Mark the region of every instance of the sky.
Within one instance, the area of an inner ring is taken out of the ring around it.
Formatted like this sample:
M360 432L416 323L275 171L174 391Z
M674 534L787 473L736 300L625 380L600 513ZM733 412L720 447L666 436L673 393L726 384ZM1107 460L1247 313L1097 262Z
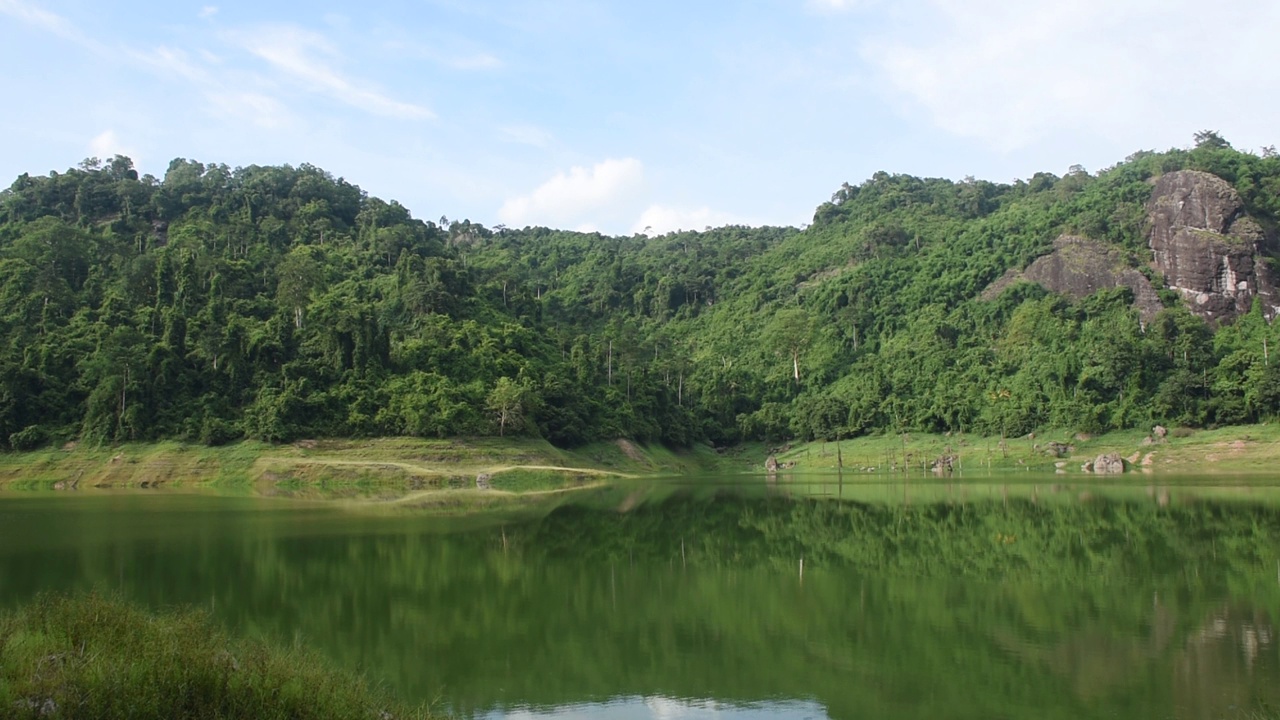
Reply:
M0 188L19 175L64 171L89 157L130 156L140 171L161 177L174 157L237 166L311 163L425 219L468 219L490 227L539 225L616 234L657 233L730 224L803 226L842 183L859 184L877 171L1008 182L1044 171L1061 175L1075 164L1096 172L1138 151L1188 147L1195 131L1214 129L1240 150L1280 144L1280 4L1270 0L1076 0L1054 3L1019 0L647 0L506 0L224 1L0 0L0 94Z

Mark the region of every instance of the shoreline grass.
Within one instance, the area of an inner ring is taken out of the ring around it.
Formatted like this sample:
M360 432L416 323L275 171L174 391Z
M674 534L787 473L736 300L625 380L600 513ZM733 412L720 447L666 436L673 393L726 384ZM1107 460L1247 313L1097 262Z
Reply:
M951 455L956 474L972 475L1028 470L1081 476L1083 464L1103 454L1117 454L1125 460L1128 471L1167 475L1195 473L1274 474L1280 466L1280 424L1260 424L1200 430L1175 427L1162 439L1140 430L1116 431L1095 436L1064 430L1049 430L1015 438L909 433L868 436L835 442L814 441L777 448L776 459L790 472L839 473L841 462L845 475L870 474L929 474L935 460ZM1060 455L1051 451L1052 442L1066 450Z
M588 487L612 479L654 478L698 474L765 473L765 460L772 451L786 473L927 476L938 457L953 456L954 477L971 477L1020 471L1081 475L1081 464L1110 452L1125 458L1130 471L1163 475L1273 473L1280 464L1280 424L1261 424L1205 430L1173 428L1164 439L1134 430L1088 436L1066 430L1051 430L1016 438L910 433L860 437L836 442L817 441L771 448L757 442L718 452L704 445L680 451L621 440L565 450L536 439L465 438L447 439L392 438L305 440L280 446L248 441L215 448L169 441L94 448L73 445L0 455L0 489L195 488L320 500L387 501L441 494L423 505L441 507L502 504L517 495ZM1054 442L1065 450L1059 455L1049 450Z
M358 720L428 719L432 715L424 708L409 708L360 676L338 672L316 654L299 646L279 647L262 642L232 639L199 610L172 610L151 614L122 600L94 593L80 596L41 595L18 609L0 613L0 716L11 718L130 718L134 720L217 720L243 718L306 720L336 718Z
M282 493L308 494L320 490L343 496L384 494L388 486L410 491L476 488L478 475L496 477L495 489L509 484L512 490L552 490L582 484L583 479L689 473L723 468L727 461L705 445L681 451L620 440L564 450L535 439L463 438L439 440L395 437L391 438L304 440L280 446L248 441L217 447L175 442L133 443L110 447L89 447L72 444L26 452L0 454L0 487L69 489L112 488L198 487L277 489Z

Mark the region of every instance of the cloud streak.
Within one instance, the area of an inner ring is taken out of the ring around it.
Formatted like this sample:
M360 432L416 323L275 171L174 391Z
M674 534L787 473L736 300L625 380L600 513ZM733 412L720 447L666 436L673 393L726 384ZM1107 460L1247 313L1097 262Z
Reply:
M159 76L174 77L185 82L201 95L218 116L244 120L264 129L278 129L293 124L294 118L283 102L266 92L266 84L252 75L236 80L228 76L228 70L219 66L219 60L206 51L201 53L201 60L194 59L182 50L161 46L147 52L128 51L127 55Z
M348 78L330 66L329 60L337 56L337 52L323 35L293 26L284 25L263 27L251 31L230 34L230 39L251 54L265 61L276 70L304 83L313 91L323 93L334 99L372 114L402 119L423 120L436 118L435 113L424 106L397 100Z
M61 16L21 0L0 0L0 13L11 17L96 52L104 52L104 46L83 33L73 24Z

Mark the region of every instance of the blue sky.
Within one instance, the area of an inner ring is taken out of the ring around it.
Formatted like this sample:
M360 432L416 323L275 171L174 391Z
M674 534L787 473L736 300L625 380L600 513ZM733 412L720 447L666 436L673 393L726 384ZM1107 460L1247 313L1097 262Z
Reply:
M312 163L426 219L450 218L521 227L529 224L627 234L736 223L801 225L842 182L859 183L876 171L1008 181L1044 170L1061 174L1075 163L1095 172L1137 150L1187 146L1195 130L1215 129L1240 149L1280 143L1280 4L1269 0L1076 0L1064 4L1017 0L746 0L742 2L569 0L368 0L362 3L201 1L0 0L0 88L7 103L0 120L0 185L25 172L63 171L89 156L130 155L141 171L160 176L175 156L230 165Z

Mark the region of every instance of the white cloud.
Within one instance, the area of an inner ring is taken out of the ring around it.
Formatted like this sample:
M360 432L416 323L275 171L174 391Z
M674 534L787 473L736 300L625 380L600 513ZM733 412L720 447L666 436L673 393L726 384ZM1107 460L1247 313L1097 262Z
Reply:
M891 87L927 113L934 124L956 135L975 138L1000 151L1016 150L1048 136L1082 133L1145 146L1172 133L1181 138L1223 116L1222 108L1237 107L1248 97L1251 117L1237 122L1260 130L1280 108L1255 104L1262 98L1275 98L1280 90L1278 75L1257 72L1280 62L1272 31L1280 21L1280 5L1246 0L1221 0L1213 6L1213 25L1232 28L1229 42L1207 42L1203 6L1190 0L1080 0L1059 4L1029 3L1024 0L919 0L899 16L911 19L894 33L863 46L863 57L882 70Z
M632 232L655 236L683 230L701 231L708 227L718 227L733 224L744 224L727 213L716 211L704 206L692 209L667 206L655 204L648 207L632 227Z
M560 172L528 194L508 199L497 213L503 223L516 227L537 224L559 227L598 227L617 217L635 203L643 187L644 165L636 158L605 159L591 167L575 166L567 172Z
M202 19L207 19L211 18L218 13L219 9L217 6L207 5L202 7L197 16Z
M309 86L312 91L320 92L349 105L377 115L407 119L430 119L436 117L432 111L420 105L397 100L350 80L331 67L327 61L336 58L337 52L323 35L296 27L286 25L265 27L230 36L244 49L267 62L276 69Z
M114 129L107 129L91 139L88 145L88 149L90 156L105 160L110 159L116 155L123 155L129 157L138 165L138 158L135 152L123 144Z

